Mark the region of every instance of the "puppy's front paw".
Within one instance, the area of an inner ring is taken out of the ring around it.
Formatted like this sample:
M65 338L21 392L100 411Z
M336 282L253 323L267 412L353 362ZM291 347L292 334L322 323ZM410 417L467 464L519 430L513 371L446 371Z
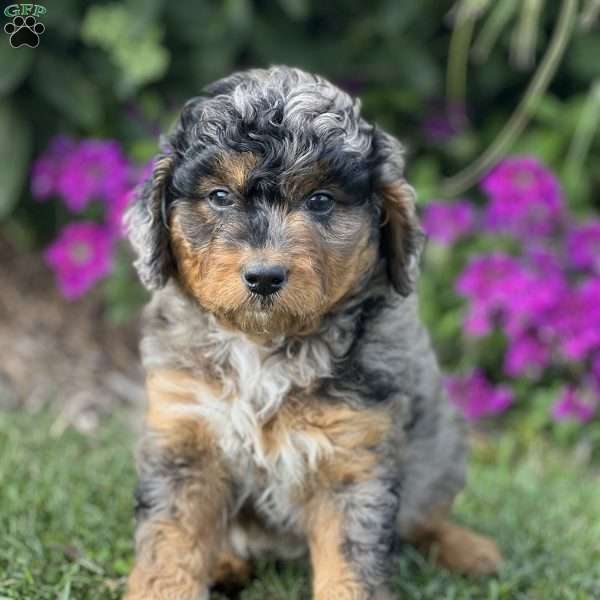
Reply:
M136 591L128 592L122 600L209 600L210 597L208 588L202 588L204 589L192 591L188 590L179 590L173 589L162 592L158 595L153 592L148 593L144 591Z
M168 576L164 577L160 574L136 568L132 573L129 579L127 592L122 600L209 600L209 590L207 586L200 584L186 573L182 573L176 576Z

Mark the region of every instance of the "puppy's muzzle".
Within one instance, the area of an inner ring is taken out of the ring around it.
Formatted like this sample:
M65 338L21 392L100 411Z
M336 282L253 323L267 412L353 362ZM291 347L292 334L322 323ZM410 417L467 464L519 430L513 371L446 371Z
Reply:
M246 286L251 292L264 296L268 296L273 294L283 288L287 280L287 271L282 265L276 264L257 263L247 266L242 273L242 278Z

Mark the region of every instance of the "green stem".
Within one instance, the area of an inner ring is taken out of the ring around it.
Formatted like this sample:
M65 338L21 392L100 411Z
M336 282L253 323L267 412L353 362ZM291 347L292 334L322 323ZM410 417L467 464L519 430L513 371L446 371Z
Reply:
M510 20L515 14L517 6L517 0L502 0L496 4L485 21L477 38L473 45L473 58L480 63L485 62L500 35Z
M525 69L532 67L535 59L535 51L537 43L539 19L543 4L543 0L524 0L523 3L519 20L516 28L513 33L512 52L514 63L518 68Z
M557 24L547 51L541 63L518 106L494 142L486 149L482 155L462 171L442 182L442 194L452 197L462 193L478 182L483 174L491 169L503 156L523 131L537 107L540 99L546 91L560 63L573 29L579 0L563 0Z
M447 80L446 84L447 92L447 100L449 108L448 115L454 115L456 107L464 108L465 104L469 49L473 35L475 20L475 16L469 16L456 23L451 36L448 57Z

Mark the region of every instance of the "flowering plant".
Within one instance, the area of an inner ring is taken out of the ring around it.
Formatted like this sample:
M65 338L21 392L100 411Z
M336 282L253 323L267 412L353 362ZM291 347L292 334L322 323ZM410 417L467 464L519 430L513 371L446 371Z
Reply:
M134 187L149 174L150 165L140 167L131 163L117 141L88 139L79 142L64 136L57 136L50 143L47 149L33 164L31 174L31 189L33 197L40 202L45 202L52 198L58 198L68 211L69 221L58 233L57 238L44 250L44 260L54 270L58 285L65 298L73 301L88 292L97 282L110 276L114 269L117 246L124 233L122 223L123 214L132 198Z
M447 378L447 386L451 399L473 420L518 408L545 390L544 409L552 420L586 423L598 417L600 404L600 219L594 218L578 223L566 208L557 177L536 158L529 156L514 156L506 159L483 178L481 186L485 200L482 206L465 200L429 203L424 209L423 224L431 242L429 254L434 271L424 287L453 261L451 310L461 315L460 324L450 337L451 353L461 358L453 364L460 374Z
M453 202L429 201L423 212L423 225L430 238L430 263L424 277L425 308L439 305L446 315L461 314L460 325L451 338L445 361L459 373L446 379L450 397L472 421L515 409L542 388L552 391L552 402L546 401L546 414L556 421L590 422L599 414L600 393L600 218L577 223L565 206L559 182L552 172L533 156L516 156L505 159L482 180L483 205L462 198ZM78 142L59 135L33 165L31 181L32 195L41 203L57 197L66 208L69 220L44 252L45 261L54 270L61 293L70 301L83 296L99 281L114 275L117 247L124 234L121 221L135 186L150 174L151 164L141 167L130 162L116 141L88 139ZM452 299L445 307L438 289L435 301L427 302L428 286L452 285ZM443 339L445 315L431 324L434 338ZM453 273L451 282L443 282L446 273ZM128 274L127 287L136 286ZM457 268L448 270L448 260Z

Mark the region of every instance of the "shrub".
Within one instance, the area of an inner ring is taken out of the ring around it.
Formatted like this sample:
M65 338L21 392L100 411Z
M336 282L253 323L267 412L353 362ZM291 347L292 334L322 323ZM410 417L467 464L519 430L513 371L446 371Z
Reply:
M587 423L596 418L600 401L600 273L598 266L600 251L600 220L592 216L578 222L566 207L560 185L554 173L533 156L511 156L503 161L481 181L484 203L470 204L464 200L452 202L433 202L424 207L423 223L430 239L433 271L425 270L425 287L444 270L450 269L448 293L455 296L450 312L460 324L456 334L440 342L450 345L452 354L461 358L452 365L462 373L451 377L446 382L451 398L473 420L507 411L531 411L531 403L545 391L550 393L544 401L547 415L555 420ZM439 329L432 325L434 335Z

